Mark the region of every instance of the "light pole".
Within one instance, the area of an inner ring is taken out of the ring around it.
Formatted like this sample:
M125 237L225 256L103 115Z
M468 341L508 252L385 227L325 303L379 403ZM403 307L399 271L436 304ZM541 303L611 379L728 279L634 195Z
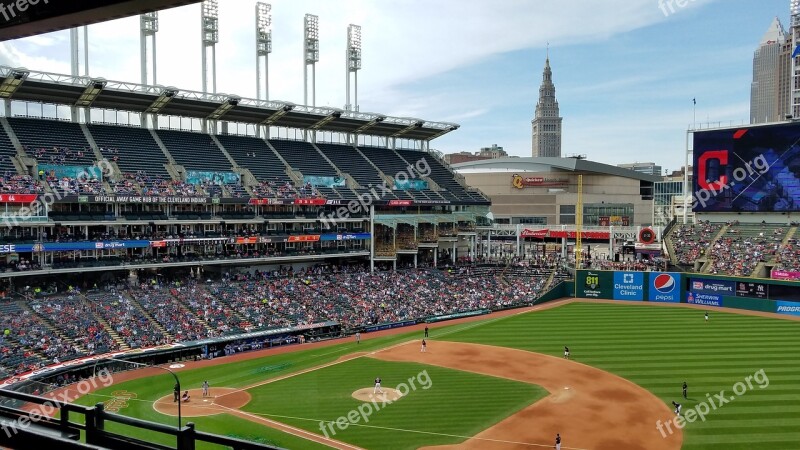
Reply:
M111 361L129 364L140 367L153 368L160 369L170 373L175 380L177 389L180 396L181 387L179 379L175 373L171 370L165 367L157 366L141 363L130 361L123 360L112 358L105 358L95 361L93 368L93 372L96 377L96 367L99 362L106 361ZM178 402L178 430L180 430L182 426L181 405L181 400L179 397Z

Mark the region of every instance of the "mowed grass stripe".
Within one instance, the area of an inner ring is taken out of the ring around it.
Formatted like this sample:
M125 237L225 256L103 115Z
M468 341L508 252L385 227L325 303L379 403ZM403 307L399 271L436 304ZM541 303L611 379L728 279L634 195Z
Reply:
M705 323L702 310L678 308L650 307L646 305L574 303L556 308L509 318L500 322L447 335L446 340L497 345L561 356L565 345L569 346L574 360L614 373L645 387L668 404L673 400L683 403L685 412L703 402L718 401L713 397L722 390L727 398L736 397L707 415L706 420L688 424L684 430L684 450L752 449L761 448L796 450L800 447L800 353L797 349L800 323L768 318L739 315L710 310L710 321ZM745 379L762 369L765 376L760 383L751 378L752 388L748 388ZM680 388L684 379L689 385L689 400L682 399ZM741 396L735 396L734 385L745 390Z

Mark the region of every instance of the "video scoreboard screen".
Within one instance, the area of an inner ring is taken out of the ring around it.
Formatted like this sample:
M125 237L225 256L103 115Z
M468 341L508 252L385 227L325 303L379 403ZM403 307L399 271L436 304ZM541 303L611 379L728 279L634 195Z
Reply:
M692 207L694 212L781 212L800 211L800 123L791 122L784 124L700 131L694 132L694 169Z

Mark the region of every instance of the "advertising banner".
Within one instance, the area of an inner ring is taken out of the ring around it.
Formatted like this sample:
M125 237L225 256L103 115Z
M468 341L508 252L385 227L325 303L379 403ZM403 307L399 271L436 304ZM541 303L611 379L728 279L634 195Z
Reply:
M318 186L331 188L338 187L345 187L345 181L344 177L304 175L303 178L303 183L313 186Z
M800 316L800 303L794 302L790 302L778 300L776 303L776 312L780 314Z
M680 299L681 273L655 272L649 272L648 295L648 301L661 302L680 303Z
M102 180L102 171L100 167L96 166L76 166L62 165L40 164L39 163L38 168L40 172L43 172L46 177L77 179L90 180Z
M15 253L40 252L70 251L91 250L116 249L139 248L146 248L150 246L150 240L130 240L126 241L81 242L52 242L29 244L6 244L0 245L0 254Z
M710 294L724 296L724 295L735 296L736 287L734 281L724 280L714 280L702 278L691 278L688 288L692 292L697 293Z
M199 171L193 170L186 171L186 182L190 184L213 184L217 185L232 184L238 184L240 181L240 175L234 172Z
M613 298L616 300L644 300L644 272L614 272L614 279Z
M576 286L577 296L580 298L613 299L613 285L614 283L613 272L603 271L591 271L581 270L577 272L577 288Z
M399 180L395 179L394 190L423 190L428 189L428 182L424 180L417 180L419 179L411 180Z
M687 295L687 303L700 305L721 307L723 304L722 296L713 294L708 294L688 292Z
M800 272L794 271L790 271L780 270L772 270L771 275L771 279L788 280L800 280Z

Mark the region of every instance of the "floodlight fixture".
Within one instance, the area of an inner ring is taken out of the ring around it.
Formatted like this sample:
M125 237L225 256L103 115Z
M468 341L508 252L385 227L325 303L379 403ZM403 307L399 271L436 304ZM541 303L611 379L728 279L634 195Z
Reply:
M361 28L359 25L349 24L347 31L346 64L346 102L345 109L358 111L357 78L358 72L362 66L362 39ZM350 100L351 84L351 77L353 81L354 102L351 104Z
M30 73L27 69L13 69L10 73L0 84L0 98L10 99Z
M202 87L204 93L209 93L208 76L210 71L211 77L211 93L216 93L216 45L219 41L218 10L218 0L203 0L201 10L201 31L202 53Z
M303 50L304 58L304 104L309 106L308 97L309 76L308 71L310 65L311 69L311 76L313 80L311 84L312 97L311 102L311 106L315 106L315 91L316 77L315 68L316 64L319 60L319 20L318 16L311 14L306 14L304 18L304 46Z
M262 100L269 100L269 71L268 56L272 51L272 33L271 29L272 25L271 5L263 2L258 2L256 5L255 26L256 32L256 67L257 99ZM262 59L264 68L263 76L264 80L262 84L262 72L261 73ZM263 83L263 99L262 96L262 85Z
M144 85L157 85L156 46L156 34L159 30L158 11L145 13L140 15L140 46L141 68L141 83ZM152 56L148 62L148 42L151 46L150 54ZM150 72L152 73L152 81L149 76ZM149 65L152 69L148 70Z
M145 111L146 114L158 114L164 106L168 104L179 92L177 88L171 87L167 87L169 88L164 88L159 96Z
M90 80L83 92L77 101L76 100L75 106L82 107L89 107L100 93L105 87L107 83L106 79L98 78Z

